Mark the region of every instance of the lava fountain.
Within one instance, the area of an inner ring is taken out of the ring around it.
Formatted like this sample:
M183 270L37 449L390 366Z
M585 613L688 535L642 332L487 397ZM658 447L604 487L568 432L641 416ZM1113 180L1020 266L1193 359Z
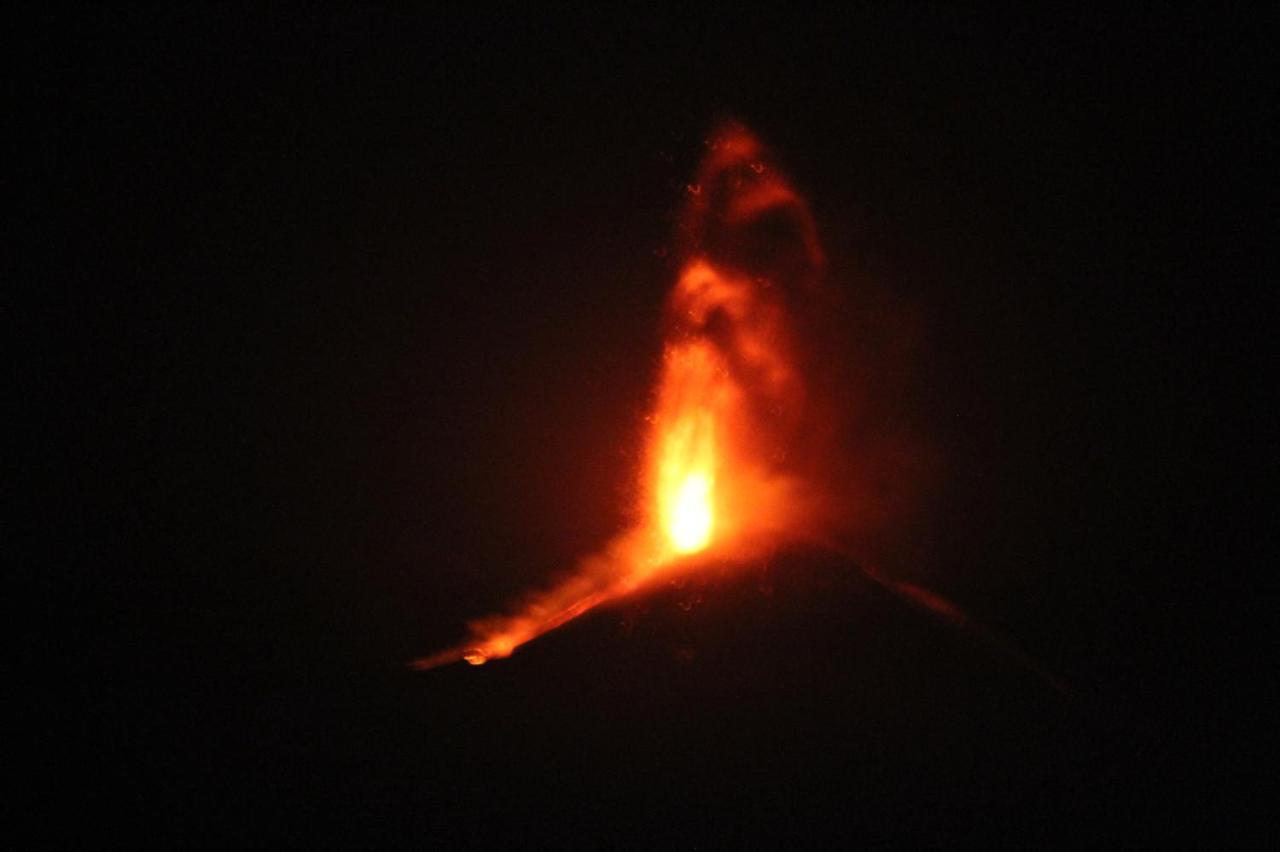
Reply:
M774 164L757 138L739 124L727 124L707 142L708 151L688 192L678 231L680 267L665 309L664 348L641 472L639 522L580 563L559 583L516 604L509 613L472 622L467 642L413 663L427 669L462 659L474 664L508 656L521 645L603 603L707 565L742 563L789 542L820 539L833 518L833 501L821 485L826 443L833 429L813 391L811 341L804 339L798 319L822 309L824 259L809 208Z

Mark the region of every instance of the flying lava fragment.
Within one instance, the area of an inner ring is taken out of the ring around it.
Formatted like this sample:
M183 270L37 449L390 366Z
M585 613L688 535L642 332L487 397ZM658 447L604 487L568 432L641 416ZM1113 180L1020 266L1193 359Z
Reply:
M819 537L833 510L820 485L824 437L830 430L807 377L813 368L797 318L822 306L824 259L809 208L776 166L759 140L740 124L726 124L707 143L707 153L689 190L678 230L680 267L665 307L664 346L644 454L638 522L586 558L559 584L520 600L509 613L472 622L468 641L412 664L422 669L465 659L474 665L511 655L519 646L599 605L707 565L739 563L785 543Z

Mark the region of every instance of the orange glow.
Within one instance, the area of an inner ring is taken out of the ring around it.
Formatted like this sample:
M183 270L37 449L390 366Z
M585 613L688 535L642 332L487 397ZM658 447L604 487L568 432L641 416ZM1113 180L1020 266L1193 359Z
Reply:
M414 663L423 669L463 659L476 665L512 654L520 645L601 604L619 598L653 581L700 569L711 558L724 565L755 556L787 540L804 537L817 521L819 498L796 468L810 413L789 303L813 296L823 264L810 213L799 196L768 160L761 144L741 126L730 125L708 142L709 151L691 187L679 236L685 244L683 263L666 306L665 343L646 448L638 524L580 563L560 584L524 600L508 614L473 622L470 642Z
M707 473L693 472L687 475L679 486L668 520L668 531L675 549L681 553L691 553L704 549L710 541L713 522L713 509L711 501L711 481Z
M671 407L660 414L655 423L657 469L655 473L657 516L669 539L671 547L678 553L692 553L707 548L714 529L714 491L717 461L715 439L715 409L707 397L714 392L714 365L702 349L686 348L669 354L664 385L682 387L686 397L671 401Z

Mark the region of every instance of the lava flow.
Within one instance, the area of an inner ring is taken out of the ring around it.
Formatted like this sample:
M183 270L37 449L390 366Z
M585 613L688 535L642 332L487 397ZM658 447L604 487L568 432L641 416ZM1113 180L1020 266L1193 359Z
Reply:
M662 579L697 570L712 560L722 564L747 560L785 542L819 536L829 511L815 472L828 426L816 404L797 317L821 304L823 256L808 207L768 158L762 144L741 125L731 124L708 141L708 152L689 191L679 230L681 266L666 307L665 344L642 472L640 522L582 561L564 581L519 603L511 613L473 622L468 642L413 663L420 669L464 659L475 665L510 655L517 647L597 606Z

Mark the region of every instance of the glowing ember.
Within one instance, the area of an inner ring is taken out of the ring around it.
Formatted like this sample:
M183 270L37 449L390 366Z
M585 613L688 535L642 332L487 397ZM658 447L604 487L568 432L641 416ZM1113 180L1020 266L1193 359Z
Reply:
M414 663L425 669L463 659L475 665L510 655L517 647L598 605L620 597L655 579L697 569L709 558L740 562L784 541L809 536L819 524L821 499L797 462L803 442L813 443L813 419L792 321L792 303L815 297L823 262L808 208L767 158L761 144L742 127L732 124L707 143L710 151L691 186L681 230L685 260L667 305L666 342L649 439L640 525L616 537L600 554L586 558L562 584L526 599L509 614L474 622L470 642Z

